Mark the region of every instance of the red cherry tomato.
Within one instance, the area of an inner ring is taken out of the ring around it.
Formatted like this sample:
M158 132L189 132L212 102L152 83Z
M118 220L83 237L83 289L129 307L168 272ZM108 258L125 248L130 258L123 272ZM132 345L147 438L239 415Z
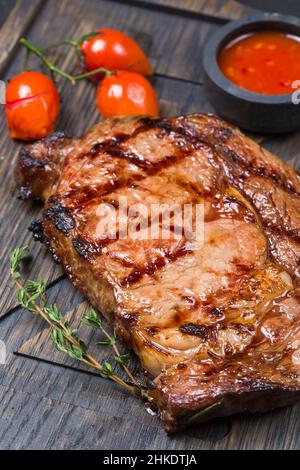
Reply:
M142 76L136 73L122 71L108 76L99 84L97 92L97 103L99 111L104 117L134 115L147 115L155 117L159 116L158 102L156 94L149 81Z
M151 75L153 72L151 65L146 56L138 44L132 39L126 35L118 31L110 29L100 29L99 34L85 41L81 46L81 50L87 71L94 70L101 67L105 68L110 71L125 70L138 73L145 76ZM103 78L103 74L96 75L97 80Z
M10 80L6 89L6 103L5 107L7 122L10 134L12 138L23 140L33 140L42 138L48 135L53 129L60 107L60 99L55 85L48 77L38 72L33 71L29 71L19 74Z

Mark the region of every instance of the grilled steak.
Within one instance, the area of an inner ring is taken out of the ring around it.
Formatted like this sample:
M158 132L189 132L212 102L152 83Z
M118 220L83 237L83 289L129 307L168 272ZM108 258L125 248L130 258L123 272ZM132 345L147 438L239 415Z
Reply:
M298 284L300 276L300 175L232 126L212 115L194 115L179 118L152 120L147 118L111 119L97 125L83 138L70 140L58 133L23 149L20 154L17 172L24 193L45 200L43 227L44 236L56 258L60 260L74 285L81 290L94 306L100 309L126 343L135 350L143 367L155 380L151 396L168 431L172 432L194 421L244 411L264 411L296 401L300 392L300 317ZM148 207L153 204L202 204L204 208L204 244L198 246L181 237L145 239L99 238L97 229L101 215L98 207L103 204L119 212L120 196L127 197L129 204L142 203Z

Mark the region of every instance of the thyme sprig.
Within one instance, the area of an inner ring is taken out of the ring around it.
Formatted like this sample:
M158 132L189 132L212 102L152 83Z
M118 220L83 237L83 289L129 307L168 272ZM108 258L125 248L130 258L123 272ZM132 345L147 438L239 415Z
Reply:
M63 315L56 304L47 305L46 300L46 288L44 280L36 281L29 280L24 284L21 280L20 266L23 259L28 256L28 247L14 249L10 256L10 267L11 275L18 288L17 298L22 307L37 314L45 320L51 329L50 336L56 348L60 351L64 352L72 358L80 361L97 370L102 377L109 379L113 381L121 386L131 393L146 398L148 394L138 386L134 378L128 369L125 369L130 378L130 383L127 383L115 374L112 366L107 360L102 364L88 352L87 346L79 336L77 330L72 328L68 321L65 320ZM82 322L89 325L100 329L106 336L110 340L116 354L117 361L124 367L123 360L115 344L115 334L111 335L102 327L101 320L97 318L97 313L92 309L84 317Z
M82 319L82 323L91 327L91 328L100 330L104 335L106 339L97 342L96 345L108 345L112 346L113 350L114 350L115 354L114 358L116 362L120 364L126 373L132 383L138 386L137 382L128 368L126 364L130 358L129 354L121 354L117 346L116 342L117 338L115 330L114 329L112 335L104 328L101 320L97 314L96 309L91 308L83 315Z

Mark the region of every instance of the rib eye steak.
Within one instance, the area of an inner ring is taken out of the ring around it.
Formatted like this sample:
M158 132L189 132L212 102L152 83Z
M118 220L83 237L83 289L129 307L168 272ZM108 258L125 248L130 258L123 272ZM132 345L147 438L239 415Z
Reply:
M137 354L143 367L153 378L153 388L150 393L168 432L176 431L194 421L244 411L263 411L294 402L300 393L300 291L298 287L300 275L300 175L233 127L213 115L200 115L166 119L132 118L107 120L95 126L81 139L69 139L59 132L20 151L17 173L23 194L44 199L43 232L54 256L60 260L74 285L81 290L94 306L100 309L122 338ZM99 204L106 204L119 210L118 201L125 195L130 203L157 204L202 204L204 208L204 244L194 247L183 237L144 239L98 238Z

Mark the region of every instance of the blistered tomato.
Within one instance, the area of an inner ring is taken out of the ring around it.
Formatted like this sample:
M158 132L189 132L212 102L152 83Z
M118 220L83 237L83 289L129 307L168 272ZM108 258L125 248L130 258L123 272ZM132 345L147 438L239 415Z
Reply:
M33 140L42 138L48 135L53 130L60 108L60 101L58 92L55 85L51 79L41 73L33 71L26 71L12 78L9 82L6 91L6 103L5 108L8 127L11 137L15 139L26 140Z
M137 115L146 115L156 117L159 115L158 99L154 90L149 81L142 76L136 73L123 71L108 76L99 84L97 92L97 104L99 110L103 117Z
M81 49L85 66L88 72L102 67L110 71L125 70L138 73L145 76L153 74L153 71L150 62L138 44L132 39L126 35L118 31L110 29L101 29L97 35L83 42ZM103 78L102 73L95 78Z

